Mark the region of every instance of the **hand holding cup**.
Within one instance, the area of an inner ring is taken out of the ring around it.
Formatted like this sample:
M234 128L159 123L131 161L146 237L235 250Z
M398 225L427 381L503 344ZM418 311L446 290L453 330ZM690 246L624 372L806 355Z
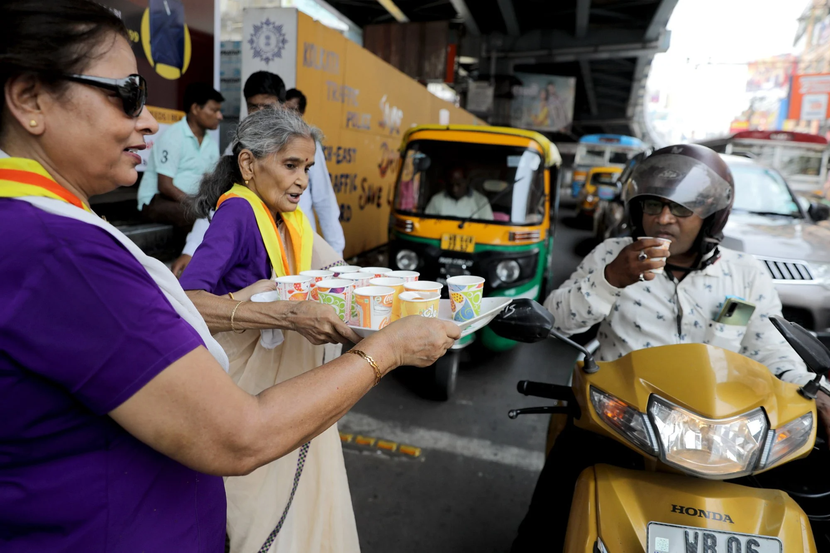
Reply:
M670 240L659 238L643 237L625 247L612 262L605 266L605 277L608 283L617 288L624 288L638 282L653 280L659 273L663 272L667 259L670 255L668 247Z

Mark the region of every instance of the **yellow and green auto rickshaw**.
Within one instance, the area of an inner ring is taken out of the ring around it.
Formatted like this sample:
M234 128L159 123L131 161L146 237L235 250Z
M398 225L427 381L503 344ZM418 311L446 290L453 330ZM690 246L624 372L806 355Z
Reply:
M607 166L609 167L593 167L588 170L586 180L578 196L576 213L578 218L593 218L593 216L600 198L598 191L600 186L615 186L618 179L623 170L621 167Z
M422 279L443 282L449 277L459 275L476 275L486 278L485 296L543 299L548 291L552 265L552 250L559 190L554 184L561 159L555 146L540 133L513 128L459 125L422 125L408 130L402 140L400 166L390 224L390 265L399 270L419 270ZM458 350L473 342L474 334L458 342L455 351L441 359L434 368L435 394L448 399L454 389L458 363ZM484 346L495 351L505 351L516 343L498 336L485 328L476 334Z

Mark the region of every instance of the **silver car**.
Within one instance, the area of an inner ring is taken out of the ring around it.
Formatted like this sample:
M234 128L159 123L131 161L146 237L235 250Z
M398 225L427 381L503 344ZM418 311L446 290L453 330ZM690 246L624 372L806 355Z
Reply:
M776 171L745 157L721 154L734 175L736 191L734 206L724 232L723 245L731 249L750 253L763 262L772 277L784 307L784 315L788 320L795 321L810 329L823 330L830 327L830 229L816 223L829 218L827 206L811 204L795 196L781 175Z

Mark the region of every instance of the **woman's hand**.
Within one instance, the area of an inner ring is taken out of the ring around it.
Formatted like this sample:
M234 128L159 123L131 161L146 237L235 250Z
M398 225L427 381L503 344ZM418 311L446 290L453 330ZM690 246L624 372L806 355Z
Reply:
M332 306L312 301L300 301L296 302L272 302L284 305L290 303L290 308L279 315L284 320L290 330L298 332L313 344L318 345L328 343L336 343L347 344L360 342L361 338L347 325L340 319Z
M652 270L664 267L667 262L663 259L651 259L655 258L667 258L670 254L664 242L656 239L645 239L636 241L624 248L613 261L605 266L605 277L608 283L617 288L623 288L636 283L640 281L640 274L645 281L652 280L658 276ZM640 259L644 253L646 259Z
M249 301L253 295L264 292L267 292L276 290L276 281L268 279L262 279L244 288L233 293L233 299L240 301Z
M393 323L367 339L361 347L367 349L378 342L378 347L389 353L394 366L392 368L403 365L423 367L430 365L445 354L448 349L460 338L461 332L459 326L453 322L417 316L407 316Z

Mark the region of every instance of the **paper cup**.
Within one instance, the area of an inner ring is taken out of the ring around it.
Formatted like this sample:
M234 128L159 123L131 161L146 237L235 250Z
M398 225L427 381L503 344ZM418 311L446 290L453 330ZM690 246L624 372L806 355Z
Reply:
M470 320L480 315L482 294L485 278L474 276L455 276L447 279L451 302L451 308L454 321L465 321Z
M638 240L648 239L657 240L665 244L665 249L668 249L672 242L671 239L642 236L644 237L638 237ZM662 274L664 271L664 266L659 268L646 271L655 274ZM649 259L653 260L661 260L665 262L666 257L657 257Z
M254 294L251 298L251 302L260 302L262 303L278 301L280 300L280 296L278 291L274 290L275 291L261 292L263 293Z
M309 299L313 277L304 275L299 275L295 276L290 276L280 277L276 279L277 292L278 292L281 300L288 301L306 301Z
M382 329L390 323L392 318L393 302L395 291L393 288L380 286L367 286L354 289L354 295L356 299L357 311L357 318L352 320L353 325L365 328L378 329Z
M309 270L300 272L300 275L313 277L311 285L310 295L310 299L317 302L319 299L316 289L316 283L327 279L334 278L334 272L326 270Z
M374 276L373 274L362 271L359 272L343 274L338 278L351 281L354 289L369 286L369 282ZM350 317L353 322L358 317L356 299L353 293L350 308Z
M428 296L418 292L403 292L400 296L402 317L416 315L428 318L437 318L440 298L432 292L427 292Z
M329 269L335 273L335 278L339 278L340 275L348 273L352 273L361 271L362 267L356 266L336 266Z
M421 293L421 295L426 297L429 293L435 297L440 298L441 291L443 287L442 283L431 281L415 281L413 282L405 282L404 287L405 291L409 291Z
M420 273L415 271L405 271L402 270L398 271L392 271L384 275L385 277L394 278L402 278L407 283L414 282L419 279Z
M392 317L392 321L395 321L399 319L401 315L401 309L399 296L404 290L405 281L399 278L381 277L381 278L372 278L369 283L372 286L388 287L393 288L394 292Z
M347 323L350 321L350 308L352 299L353 287L353 281L341 279L331 279L318 282L316 285L320 303L332 306L341 320Z
M382 267L363 267L360 272L365 273L369 273L373 274L373 278L378 278L386 276L393 269Z

